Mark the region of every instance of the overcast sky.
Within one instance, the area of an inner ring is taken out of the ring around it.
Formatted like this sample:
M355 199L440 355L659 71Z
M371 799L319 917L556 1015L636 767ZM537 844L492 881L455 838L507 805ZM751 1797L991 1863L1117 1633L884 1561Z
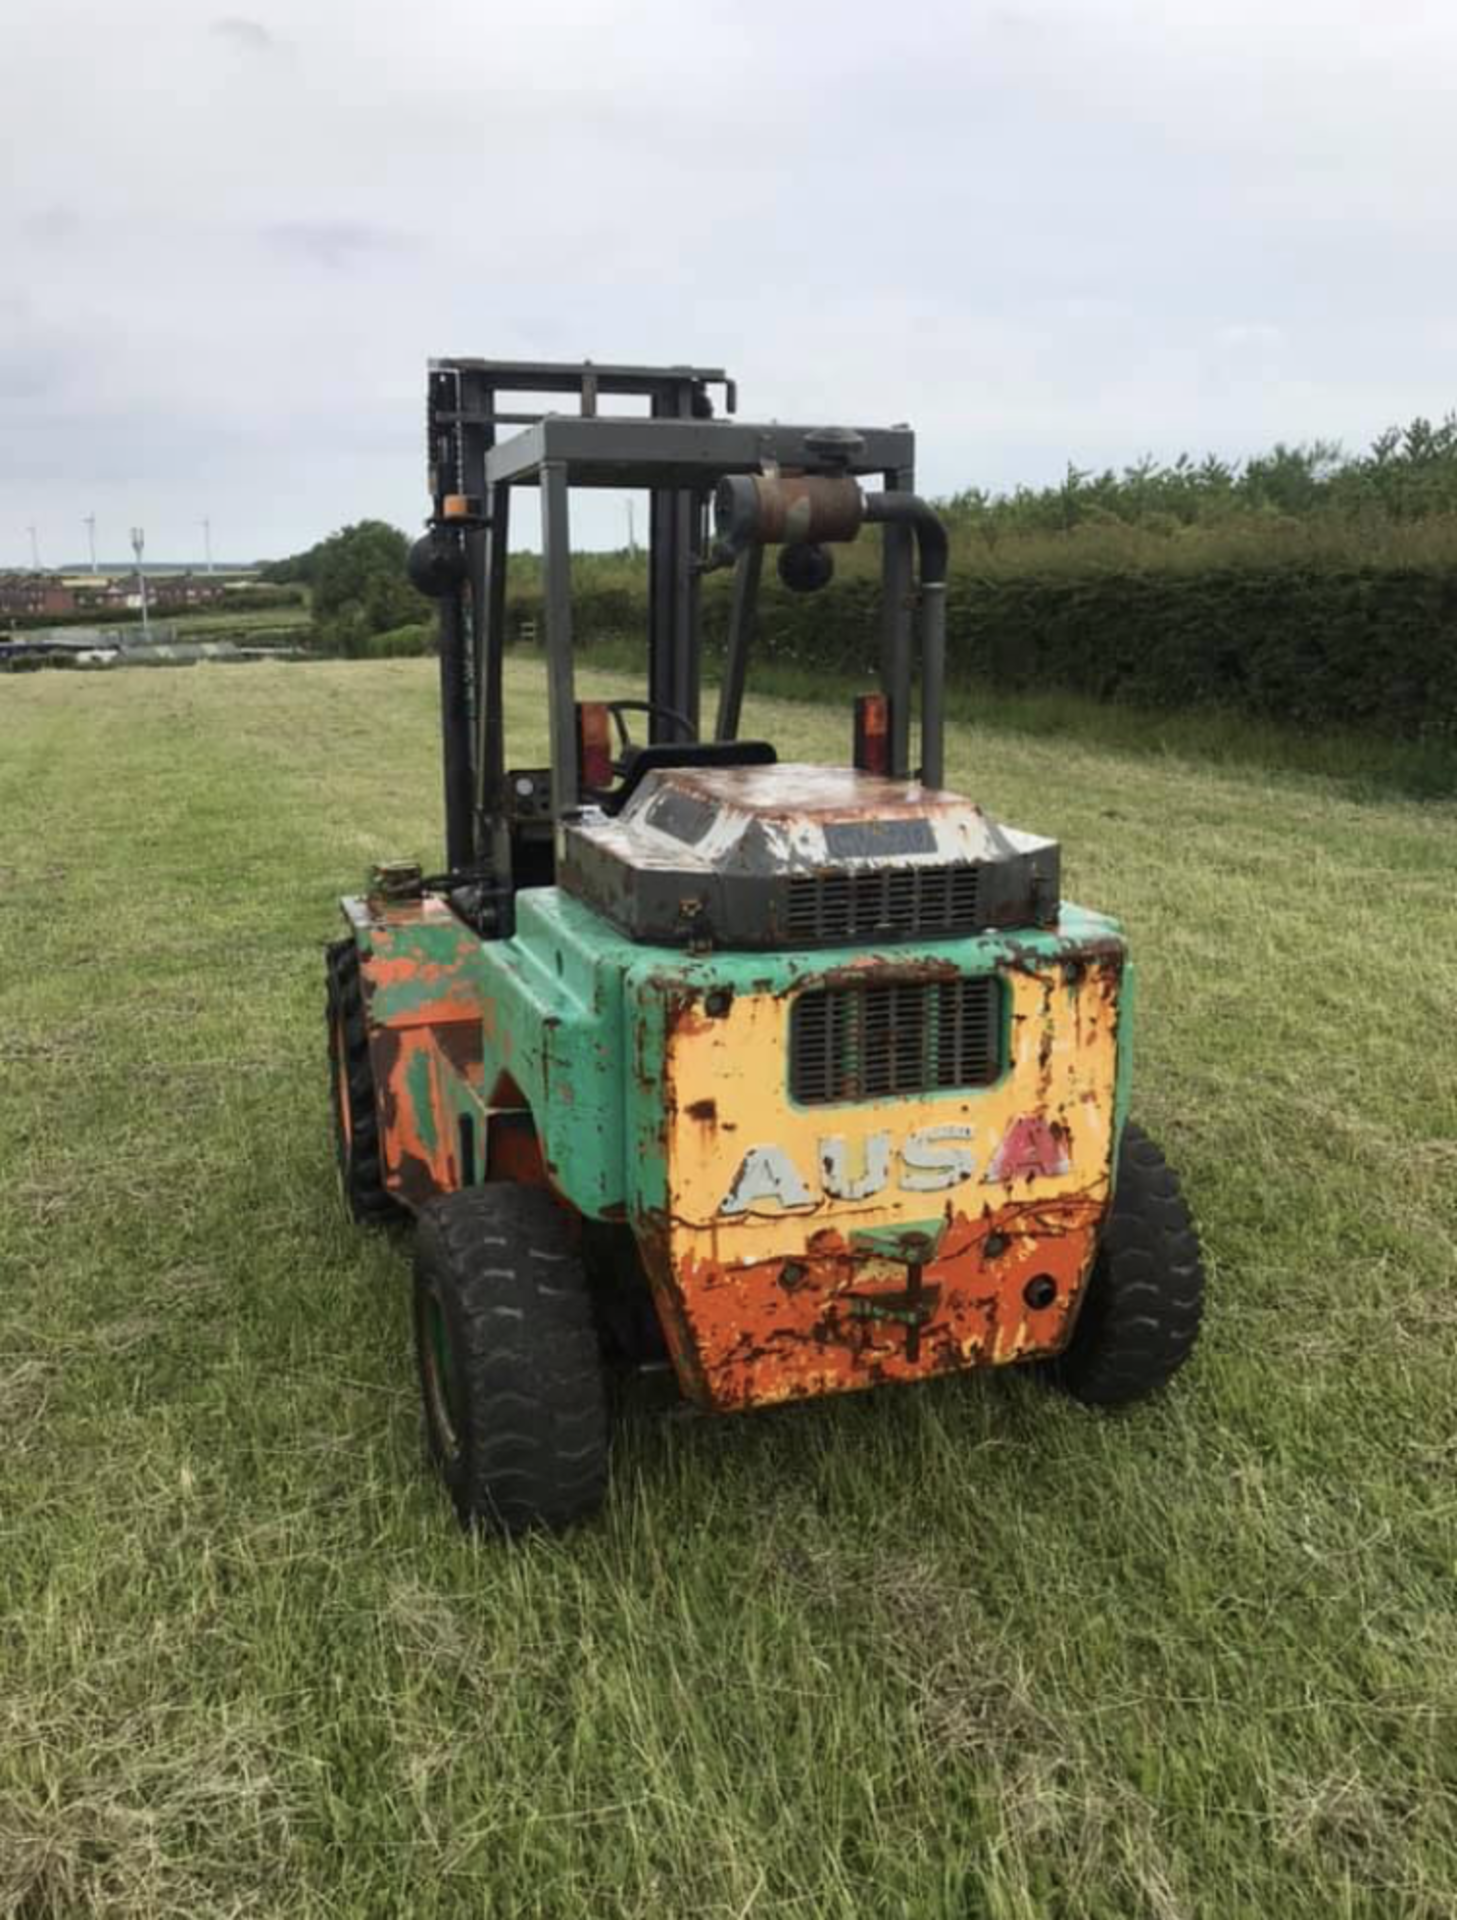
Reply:
M1445 0L736 0L221 0L5 0L0 113L0 564L28 562L31 521L50 565L85 552L81 515L95 511L103 555L120 555L135 522L159 559L196 554L206 513L220 554L241 559L295 549L345 521L374 514L413 528L424 510L422 403L425 359L434 353L724 364L739 377L744 415L916 425L926 491L1055 480L1069 458L1087 467L1186 448L1242 455L1282 437L1364 441L1387 422L1457 404L1457 110L1457 9ZM600 512L593 531L615 544L623 533Z

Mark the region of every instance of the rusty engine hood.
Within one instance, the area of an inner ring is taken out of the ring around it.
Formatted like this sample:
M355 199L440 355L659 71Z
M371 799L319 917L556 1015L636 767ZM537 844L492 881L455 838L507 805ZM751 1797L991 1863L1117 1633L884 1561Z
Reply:
M558 883L637 940L655 943L755 947L845 945L867 940L955 937L990 927L1049 925L1057 916L1060 855L1057 842L1004 826L971 801L951 792L840 768L788 763L767 766L657 769L647 774L617 816L590 808L564 828Z

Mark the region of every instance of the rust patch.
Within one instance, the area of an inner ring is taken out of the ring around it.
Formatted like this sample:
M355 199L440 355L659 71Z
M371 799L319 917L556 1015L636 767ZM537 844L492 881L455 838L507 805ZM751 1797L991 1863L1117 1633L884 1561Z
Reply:
M462 1185L459 1118L479 1105L483 1072L483 1005L474 960L479 944L437 897L428 895L419 899L371 902L370 947L361 964L380 1123L380 1145L385 1186L413 1210Z
M387 1028L374 1035L372 1046L381 1125L380 1140L386 1186L416 1211L438 1194L455 1190L461 1183L457 1157L458 1135L436 1071L434 1037L428 1028Z
M538 1137L530 1111L517 1113L493 1113L488 1121L486 1181L508 1181L535 1186L550 1187Z
M440 1050L458 1073L478 1088L483 1078L483 1049L481 1029L477 1022L456 1022L441 1026L435 1035Z
M793 1255L733 1265L686 1255L674 1274L662 1233L645 1237L644 1253L668 1342L686 1390L701 1402L724 1411L981 1366L1048 1357L1069 1338L1104 1210L1101 1198L1074 1195L1041 1202L1011 1203L974 1219L960 1214L951 1220L937 1252L917 1273L881 1257L855 1253L836 1229L820 1228ZM1050 1301L1039 1305L1043 1290L1029 1284L1047 1278L1056 1286Z

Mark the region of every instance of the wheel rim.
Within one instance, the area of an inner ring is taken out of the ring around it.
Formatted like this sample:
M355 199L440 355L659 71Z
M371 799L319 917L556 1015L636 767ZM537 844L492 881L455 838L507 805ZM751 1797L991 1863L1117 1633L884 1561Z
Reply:
M448 1327L439 1295L432 1288L424 1299L421 1345L428 1415L443 1452L453 1461L459 1456L460 1446L455 1420L457 1381Z

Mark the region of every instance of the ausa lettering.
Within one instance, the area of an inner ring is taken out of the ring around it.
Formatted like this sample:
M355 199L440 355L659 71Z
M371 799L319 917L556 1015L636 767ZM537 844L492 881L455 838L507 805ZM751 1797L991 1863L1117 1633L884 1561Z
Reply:
M904 1191L928 1193L947 1190L972 1178L977 1168L969 1145L974 1129L963 1123L948 1123L919 1128L896 1144L889 1132L875 1132L852 1144L845 1136L822 1136L817 1143L817 1170L813 1186L784 1147L771 1143L749 1148L718 1210L721 1214L736 1215L770 1206L789 1211L814 1206L823 1198L847 1201L866 1200L894 1186Z

